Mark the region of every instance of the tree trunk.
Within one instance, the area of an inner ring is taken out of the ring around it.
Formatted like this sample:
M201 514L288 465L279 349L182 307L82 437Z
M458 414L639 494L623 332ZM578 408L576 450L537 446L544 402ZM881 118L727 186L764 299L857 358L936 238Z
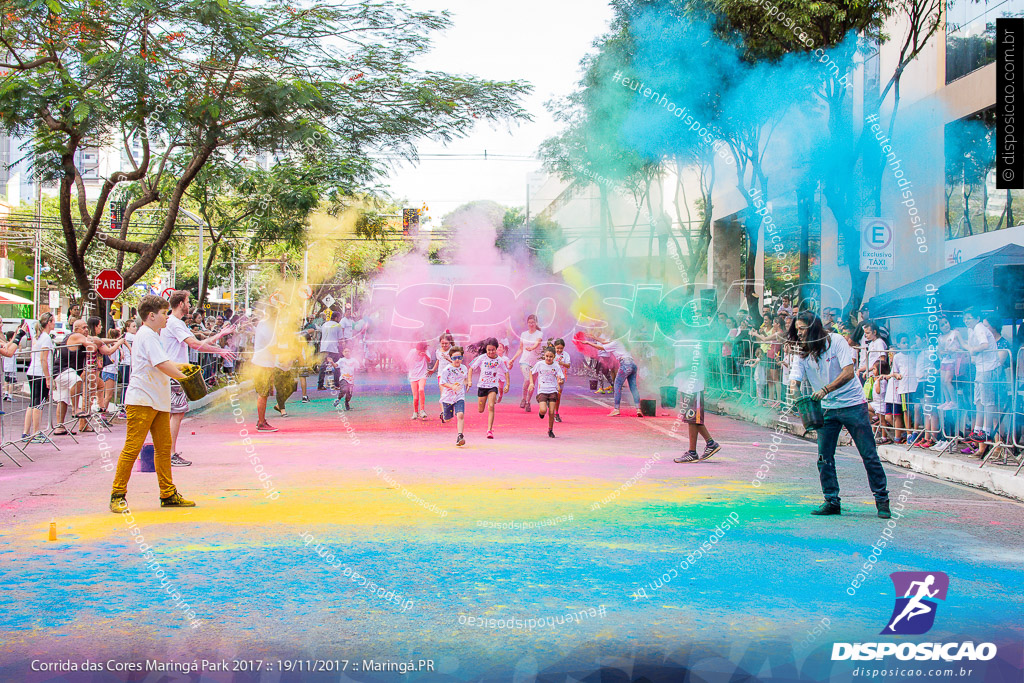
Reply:
M968 236L969 235L973 235L973 231L969 213L969 199L972 192L967 191L968 185L965 180L963 187L962 195L963 199L963 216Z
M988 200L987 183L983 178L981 185L983 193L982 202L982 210L983 232L988 232L987 209Z
M809 265L811 208L813 194L807 186L801 186L798 206L800 221L800 238L798 275L800 286L800 299L806 298L810 281Z
M605 260L608 255L608 244L609 218L607 208L607 191L603 184L598 184L599 194L600 233L599 244L599 256L601 260Z
M650 196L651 190L651 184L649 178L646 182L646 199L648 210L649 236L648 239L648 249L646 271L647 282L651 282L651 263L653 259L653 247L655 235L655 221L653 215Z

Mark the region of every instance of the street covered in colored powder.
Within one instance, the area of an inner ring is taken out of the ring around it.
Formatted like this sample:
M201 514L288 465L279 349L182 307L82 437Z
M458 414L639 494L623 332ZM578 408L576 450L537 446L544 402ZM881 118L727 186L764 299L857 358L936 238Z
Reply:
M980 492L887 467L893 499L905 491L907 500L883 551L852 596L847 591L888 524L876 518L857 453L841 453L839 475L848 490L842 518L813 518L806 513L819 496L813 443L782 434L765 480L754 477L770 452L774 431L725 418L708 418L723 451L696 467L671 462L682 451L675 411L661 410L655 418L605 417L606 407L577 381L567 391L558 438L550 441L535 414L499 403L495 440L483 439L484 420L471 411L464 448L453 447L451 426L407 419L399 384L377 374L354 397L352 412L334 409L327 398L290 406L274 434L254 433L251 391L237 395L238 419L227 397L183 424L182 443L194 466L174 471L176 484L198 501L194 509L159 509L154 474L135 473L129 497L133 519L166 575L197 615L196 629L167 596L139 551L125 519L106 512L93 492L109 485L93 435L39 460L30 474L3 469L1 676L43 681L53 674L27 672L29 661L259 661L276 668L281 660L347 660L350 672L368 660L391 662L433 661L434 671L463 680L684 662L695 671L797 672L821 680L848 664L828 660L834 642L871 640L884 626L894 598L890 571L943 570L954 583L929 639L995 641L1011 653L1021 634L1020 505ZM267 489L254 469L252 451L271 479ZM57 522L58 541L45 540L50 519ZM236 680L222 673L203 680Z
M516 0L0 0L0 683L1024 683L1024 145L1024 106L1024 0Z

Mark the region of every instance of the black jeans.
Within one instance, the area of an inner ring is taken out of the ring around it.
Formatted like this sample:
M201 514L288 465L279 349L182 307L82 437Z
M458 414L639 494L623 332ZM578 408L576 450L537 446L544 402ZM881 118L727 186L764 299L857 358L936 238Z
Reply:
M318 376L318 389L324 389L324 379L327 366L326 358L321 364ZM340 369L335 365L332 371L334 383L334 387L338 387L340 379ZM335 363L342 357L342 353L331 352L327 352L326 355L331 361Z
M338 391L337 398L340 399L344 398L346 407L350 406L350 401L353 395L353 385L346 380L341 380L338 386Z
M863 460L870 488L877 502L888 502L887 480L877 452L871 426L867 403L843 408L824 410L824 426L817 430L818 458L818 467L822 491L826 502L840 504L839 485L836 472L835 459L835 452L841 427L845 426L850 433L856 447Z

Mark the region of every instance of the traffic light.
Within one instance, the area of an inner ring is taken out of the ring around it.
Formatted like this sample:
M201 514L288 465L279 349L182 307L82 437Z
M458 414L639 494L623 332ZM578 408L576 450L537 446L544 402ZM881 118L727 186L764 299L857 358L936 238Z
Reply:
M403 210L403 236L414 236L418 234L419 226L419 213L417 209L412 209L408 208Z
M118 233L121 227L126 206L126 202L120 201L111 203L111 228L112 232Z

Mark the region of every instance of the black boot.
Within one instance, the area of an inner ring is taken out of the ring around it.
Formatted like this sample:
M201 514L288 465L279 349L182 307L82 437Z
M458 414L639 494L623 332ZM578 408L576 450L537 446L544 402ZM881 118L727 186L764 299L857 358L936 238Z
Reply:
M810 513L813 515L841 515L841 508L840 504L827 501Z
M891 514L889 502L888 500L884 501L876 501L877 514L878 518L887 519L891 518Z

